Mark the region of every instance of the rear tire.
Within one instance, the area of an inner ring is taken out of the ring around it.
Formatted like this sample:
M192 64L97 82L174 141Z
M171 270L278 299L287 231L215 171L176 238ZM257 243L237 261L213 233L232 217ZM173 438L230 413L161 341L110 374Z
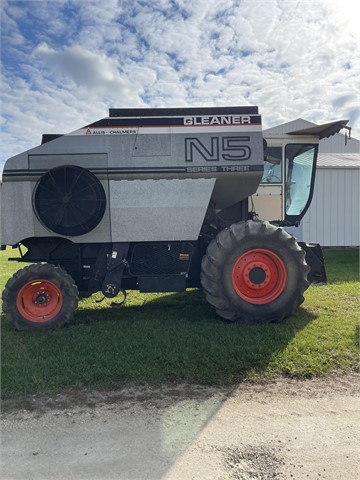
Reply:
M307 278L309 268L305 261L305 253L299 246L294 238L282 229L266 222L253 221L235 223L228 229L222 230L209 245L202 261L201 281L208 302L215 307L217 313L226 320L247 323L260 323L279 322L292 315L304 299L303 294L309 285Z
M78 290L71 276L59 267L49 264L33 264L22 269L15 273L8 281L2 294L3 308L7 320L14 324L16 330L45 330L56 329L71 321L78 304Z

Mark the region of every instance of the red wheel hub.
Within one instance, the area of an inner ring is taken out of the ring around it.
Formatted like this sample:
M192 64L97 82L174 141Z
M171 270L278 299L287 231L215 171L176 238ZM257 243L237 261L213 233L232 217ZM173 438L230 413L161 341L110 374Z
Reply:
M47 322L56 316L61 309L63 301L61 292L57 285L50 281L41 279L36 279L25 284L18 293L16 302L18 311L26 319L33 322L40 323Z
M279 256L270 250L262 249L254 249L246 252L237 259L233 267L232 274L232 284L237 294L243 299L252 304L267 304L279 297L284 290L286 283L287 277L285 265Z

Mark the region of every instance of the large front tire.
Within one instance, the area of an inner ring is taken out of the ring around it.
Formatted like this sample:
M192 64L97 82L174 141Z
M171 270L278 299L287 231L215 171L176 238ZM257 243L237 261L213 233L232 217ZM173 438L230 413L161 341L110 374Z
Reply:
M16 330L45 330L56 329L71 321L78 304L78 290L71 276L59 267L49 264L33 264L22 269L15 273L8 281L2 294L3 306L3 310L7 320L14 324Z
M221 231L209 245L202 261L201 282L209 303L215 307L217 313L226 320L248 323L260 323L279 322L292 315L304 299L303 294L309 285L307 278L309 268L305 261L305 253L299 246L294 238L282 229L267 222L253 221L235 223L229 228Z

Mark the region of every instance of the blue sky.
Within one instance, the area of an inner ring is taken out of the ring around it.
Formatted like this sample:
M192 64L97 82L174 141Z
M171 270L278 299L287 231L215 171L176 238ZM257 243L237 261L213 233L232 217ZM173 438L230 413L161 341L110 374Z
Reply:
M1 0L2 105L0 121L2 142L0 164L13 155L39 144L42 133L66 133L107 115L109 107L146 107L259 105L264 125L268 127L300 117L318 123L344 118L350 119L355 137L360 138L359 74L360 70L358 20L359 8L355 0L99 0L31 0L25 1Z

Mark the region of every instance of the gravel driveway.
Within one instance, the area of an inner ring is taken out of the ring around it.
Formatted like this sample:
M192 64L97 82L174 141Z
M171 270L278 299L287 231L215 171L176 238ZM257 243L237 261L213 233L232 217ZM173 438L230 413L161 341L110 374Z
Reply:
M360 375L353 374L345 377L301 381L283 380L264 385L243 383L235 388L219 388L184 385L159 387L133 386L110 392L90 391L70 392L52 397L30 397L3 401L2 430L2 479L86 480L129 479L213 480L236 479L242 480L295 479L359 480L360 476L359 448L360 444L360 402L359 397Z

